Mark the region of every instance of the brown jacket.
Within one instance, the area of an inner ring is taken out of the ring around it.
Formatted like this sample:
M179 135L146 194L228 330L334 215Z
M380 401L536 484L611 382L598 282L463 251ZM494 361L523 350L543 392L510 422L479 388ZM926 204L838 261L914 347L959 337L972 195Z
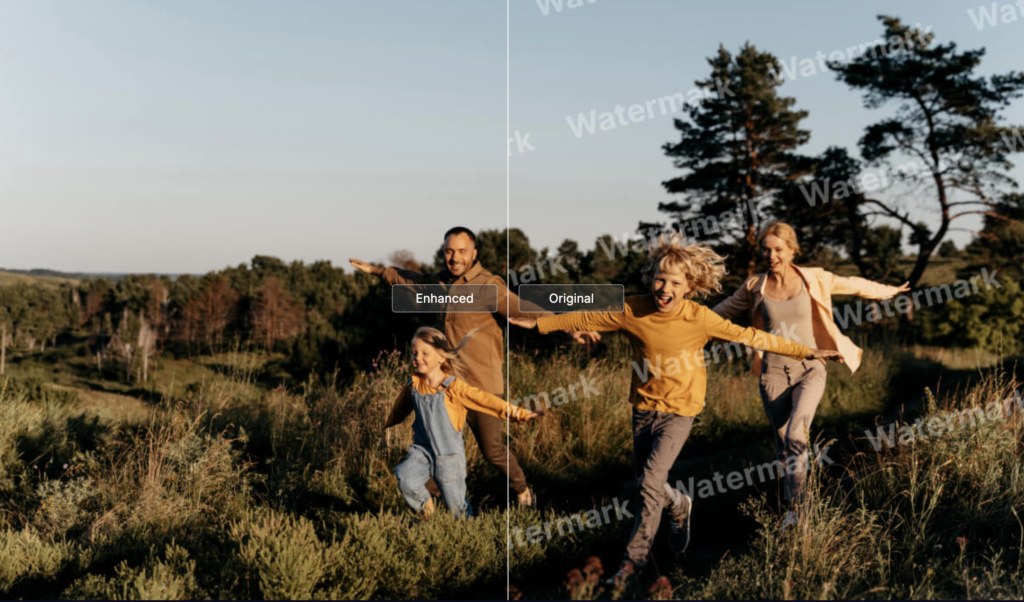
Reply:
M503 336L507 316L522 317L538 314L523 314L518 311L519 305L518 296L509 291L503 279L491 273L477 262L461 277L454 279L447 269L434 274L427 274L391 267L385 269L381 277L390 284L494 284L497 288L497 313L443 313L443 331L452 344L458 344L468 332L475 328L481 328L463 349L461 354L466 366L465 382L494 395L505 395L505 380L502 369L505 353Z
M794 270L802 279L812 301L812 322L815 340L819 349L837 350L843 355L844 363L855 373L861 362L862 350L840 331L834 321L831 295L856 295L864 298L878 300L890 298L897 294L898 287L878 283L857 277L842 277L821 268L806 267L802 268L793 265ZM714 307L713 311L723 318L730 320L743 311L751 310L753 326L758 329L763 329L763 318L760 306L764 297L763 293L767 280L767 273L749 277L734 294ZM755 376L761 373L762 352L757 351L753 368Z

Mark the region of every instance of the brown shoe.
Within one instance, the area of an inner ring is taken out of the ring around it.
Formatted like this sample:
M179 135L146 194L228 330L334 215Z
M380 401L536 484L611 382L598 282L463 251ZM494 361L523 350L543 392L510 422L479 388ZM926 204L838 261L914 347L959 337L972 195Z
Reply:
M421 510L420 515L423 520L427 519L433 514L435 509L435 505L432 497L428 499L428 500Z
M528 487L524 491L517 494L517 499L520 506L525 507L536 508L537 503L537 499L532 489Z

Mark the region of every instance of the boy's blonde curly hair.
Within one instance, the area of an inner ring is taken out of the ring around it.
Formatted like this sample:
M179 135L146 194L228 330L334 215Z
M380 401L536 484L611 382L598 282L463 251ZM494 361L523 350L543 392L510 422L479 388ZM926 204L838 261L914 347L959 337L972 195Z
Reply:
M725 275L724 258L716 253L710 246L699 244L682 245L682 235L678 232L661 234L650 246L648 264L642 269L643 283L650 288L657 273L681 273L686 276L691 288L686 298L701 297L722 291L721 278Z

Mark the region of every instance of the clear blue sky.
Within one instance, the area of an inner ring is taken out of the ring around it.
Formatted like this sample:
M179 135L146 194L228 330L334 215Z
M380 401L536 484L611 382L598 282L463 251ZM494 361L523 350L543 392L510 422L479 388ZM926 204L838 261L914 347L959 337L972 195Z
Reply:
M304 260L328 259L347 267L348 256L380 261L397 248L411 248L421 260L429 259L450 224L503 229L506 222L506 4L500 0L277 1L255 0L68 1L6 0L0 24L0 266L92 271L200 272L245 262L257 253Z
M174 2L7 0L0 26L0 266L88 271L201 272L247 261L256 253L303 260L329 259L343 266L352 255L374 262L403 247L427 261L450 224L499 229L506 224L506 5L502 0L349 0ZM535 246L551 246L572 237L588 249L599 234L632 232L639 220L658 220L657 203L666 199L659 182L676 174L659 147L676 136L669 115L578 140L570 130L565 117L688 91L708 70L705 60L721 43L734 52L746 40L789 61L872 40L882 31L874 15L893 11L907 22L931 25L940 40L955 40L963 48L987 47L984 73L1018 68L1024 20L977 30L966 11L979 5L950 0L844 3L743 1L704 3L664 0L599 0L545 16L534 0L511 0L511 130L526 135L533 149L511 157L511 224L524 229ZM781 89L809 111L810 153L835 143L852 147L875 115L862 108L859 96L825 73L788 82ZM1007 115L1024 124L1024 108L1019 103Z
M693 89L695 80L708 78L710 70L705 60L722 44L733 54L747 41L789 63L794 56L800 59L877 39L883 30L875 15L892 14L911 24L931 25L938 41L955 41L960 49L987 48L980 72L986 74L1022 69L1020 50L1024 34L1024 19L977 30L966 9L978 10L979 3L954 0L929 0L837 2L731 0L727 2L689 2L669 0L597 0L574 9L552 10L545 16L535 0L511 0L511 129L530 133L534 149L512 158L511 225L523 228L534 246L556 247L565 237L577 240L583 248L592 248L596 237L604 232L618 236L635 230L639 221L665 220L657 211L658 202L669 200L659 183L680 173L662 153L661 144L678 139L671 116L660 116L577 139L565 119L595 109L599 112ZM836 80L830 72L786 82L779 92L797 99L797 107L810 112L803 125L812 135L803 152L816 153L833 144L854 150L865 126L879 118L879 113L863 109L860 95ZM1012 123L1024 124L1024 100L1006 113ZM1024 183L1024 169L1017 167L1013 175ZM921 220L932 222L934 214L918 212ZM979 219L958 225L979 226ZM1024 166L1024 153L1015 156ZM961 244L969 235L955 237Z

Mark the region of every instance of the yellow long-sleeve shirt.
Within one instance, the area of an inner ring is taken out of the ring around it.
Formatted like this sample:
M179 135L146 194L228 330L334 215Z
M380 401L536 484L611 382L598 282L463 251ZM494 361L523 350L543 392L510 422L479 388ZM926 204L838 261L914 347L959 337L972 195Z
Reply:
M445 397L445 405L448 415L455 430L461 432L465 425L468 408L504 419L515 421L525 420L531 413L530 411L510 404L505 400L471 385L456 377L448 387ZM413 386L422 394L436 394L442 387L432 387L417 375L413 374L412 385L405 386L398 395L384 427L386 429L403 422L408 415L414 411L411 395Z
M723 319L706 307L685 298L676 311L669 314L658 312L650 295L627 297L623 313L572 313L538 318L537 327L540 332L584 330L601 331L622 331L630 340L633 350L630 402L639 409L666 412L684 416L695 416L703 410L706 393L706 363L709 358L703 348L713 338L744 344L754 348L802 359L810 355L810 348L753 328L744 328Z

